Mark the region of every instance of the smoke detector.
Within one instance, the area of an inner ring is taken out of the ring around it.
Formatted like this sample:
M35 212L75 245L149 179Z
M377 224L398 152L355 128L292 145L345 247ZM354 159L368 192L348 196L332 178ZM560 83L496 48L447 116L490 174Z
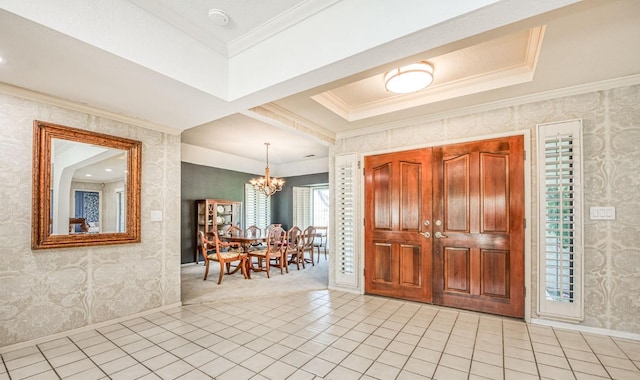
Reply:
M227 14L223 11L219 9L211 9L208 13L209 18L211 19L214 24L220 26L224 26L228 24L229 20L229 18Z

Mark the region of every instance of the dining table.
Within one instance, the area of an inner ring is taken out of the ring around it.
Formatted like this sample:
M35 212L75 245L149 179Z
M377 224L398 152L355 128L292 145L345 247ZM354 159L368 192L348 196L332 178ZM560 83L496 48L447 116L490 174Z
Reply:
M243 253L248 255L250 248L253 244L265 242L267 238L265 237L246 236L244 235L239 235L227 236L223 235L219 237L221 241L228 242L238 243L242 248ZM251 277L251 271L255 269L252 267L250 260L245 260L246 265L245 272L250 280Z

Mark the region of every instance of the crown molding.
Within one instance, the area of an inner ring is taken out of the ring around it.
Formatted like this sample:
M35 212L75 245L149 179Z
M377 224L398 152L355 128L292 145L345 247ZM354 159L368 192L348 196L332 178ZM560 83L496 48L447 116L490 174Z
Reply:
M432 84L425 90L407 94L383 97L363 103L355 103L351 104L338 96L331 90L310 97L311 98L347 121L356 121L436 102L520 84L532 81L534 74L546 26L537 26L528 30L528 38L523 46L525 53L518 63L494 67L483 72L468 74L445 82ZM498 46L504 38L485 42L485 46ZM377 74L370 78L379 77L381 83L383 74Z
M0 92L25 99L55 106L113 120L172 135L179 135L182 131L178 129L127 116L98 108L82 104L26 89L14 86L4 83L0 83Z
M370 127L363 128L342 132L336 133L336 140L362 136L370 134L378 133L411 125L422 124L434 121L469 115L470 114L483 112L525 104L572 96L626 86L640 84L640 74L633 75L596 82L547 91L496 101L470 106L448 111L426 115L418 117L399 120Z
M273 103L268 103L263 105L251 108L248 112L244 112L247 116L258 119L278 127L287 127L313 137L319 141L328 145L335 145L335 133L327 129L322 126L304 118Z
M229 42L227 49L228 57L232 57L260 43L297 24L319 12L342 0L307 0L290 9L247 33Z

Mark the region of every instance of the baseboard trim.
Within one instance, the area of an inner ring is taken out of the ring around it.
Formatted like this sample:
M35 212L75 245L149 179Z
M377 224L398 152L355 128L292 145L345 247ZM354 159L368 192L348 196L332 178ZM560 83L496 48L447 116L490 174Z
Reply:
M604 335L621 338L640 341L640 334L615 330L600 328L586 326L563 322L540 319L532 319L530 324L535 324L547 326L555 328L559 328L593 334Z
M85 326L38 338L6 346L0 347L0 354L3 354L12 351L39 344L53 340L73 335L100 328L117 323L155 313L183 306L181 302L171 304L166 305L131 315Z

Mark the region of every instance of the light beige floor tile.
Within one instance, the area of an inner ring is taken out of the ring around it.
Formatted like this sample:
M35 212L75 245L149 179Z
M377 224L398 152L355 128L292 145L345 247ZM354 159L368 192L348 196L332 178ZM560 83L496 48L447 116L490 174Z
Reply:
M602 377L609 377L604 367L598 362L592 362L584 361L573 359L569 359L569 362L573 371Z
M505 380L539 380L539 375L538 377L537 371L535 374L525 373L517 371L510 369L505 369Z
M138 364L138 363L133 357L129 356L125 356L103 364L99 366L103 371L109 375Z
M535 362L520 359L516 358L506 357L504 359L504 365L505 369L509 369L514 371L521 372L534 375L538 375L538 370Z
M443 366L438 366L434 374L433 379L444 380L466 380L468 377L468 372L458 370Z
M302 370L315 374L317 376L322 377L326 376L329 372L335 368L336 364L326 360L316 357L310 360L301 367Z
M45 361L40 361L33 364L22 366L13 370L9 369L9 373L12 380L20 380L32 376L36 375L40 373L48 371L52 369L50 365Z
M633 362L625 358L610 356L606 355L598 354L598 358L602 364L606 367L613 367L622 369L627 370L638 370L636 366L633 363Z
M375 362L371 359L368 359L364 357L355 354L351 354L345 358L340 364L340 365L358 372L363 373Z
M80 360L69 363L58 367L58 366L54 367L55 371L62 377L67 377L75 374L81 372L94 368L97 368L95 364L92 361L85 357L85 358Z
M477 376L482 378L489 379L502 380L504 377L504 369L502 366L498 366L476 361L472 361L470 373Z
M112 380L131 380L138 379L143 376L150 374L150 372L147 368L140 364L135 364L135 365L114 373L110 375Z
M41 362L45 361L45 357L38 351L27 355L17 357L13 359L7 360L5 358L5 364L8 370L11 371L24 367L32 365Z
M264 369L275 362L276 360L272 358L261 353L257 353L257 354L241 363L242 366L247 368L257 373L261 372ZM292 363L288 363L286 359L291 355L299 354L301 356L306 356L307 360L311 359L309 355L301 353L296 353L295 351L283 357L281 360L287 363L296 367L299 367L299 365Z
M174 379L183 375L193 370L195 368L183 360L178 360L159 369L153 372L163 379Z
M261 375L269 379L275 380L280 379L284 379L288 377L298 370L298 368L288 364L278 361L276 361L270 365L260 372L260 376Z
M201 371L196 369L189 372L175 379L178 380L211 380L212 378Z
M542 353L536 353L535 355L537 363L559 368L570 369L569 364L567 360L564 356L559 356Z
M409 358L408 356L400 354L385 350L380 354L376 360L376 362L385 364L401 369Z
M417 348L412 352L411 357L414 357L418 359L437 364L439 362L443 352L428 349L419 347L415 347Z
M471 361L472 360L468 359L448 354L444 353L442 356L439 363L439 366L443 366L458 370L465 372L468 372L470 367Z
M399 373L401 369L391 366L378 362L374 362L369 368L365 374L371 377L382 380L390 379L394 379Z
M28 377L28 380L59 380L60 378L53 370L49 370L49 371L42 372ZM6 373L0 373L0 380L11 380L8 374Z
M142 361L145 366L153 371L156 371L166 366L179 360L179 358L172 354L168 352L164 352L159 355L153 357L149 359Z
M538 369L539 373L542 378L555 379L573 379L574 376L571 370L562 368L554 367L542 364L538 364Z
M605 368L612 378L622 380L640 379L640 371L634 370L623 369L616 367L609 367L605 366Z
M97 367L93 367L82 372L80 372L70 376L64 376L63 378L66 380L94 380L105 379L107 378L106 374Z
M328 347L316 356L333 363L336 364L340 363L345 358L350 354L345 351L332 347Z
M359 379L362 375L360 372L354 371L348 368L340 366L336 366L329 374L327 374L324 378L328 380L355 380Z
M403 371L409 371L416 374L427 377L432 377L435 372L437 365L434 363L426 361L411 357L408 359L403 368Z
M206 363L198 368L199 370L208 375L215 378L216 377L236 366L236 364L229 360L223 357L219 357Z

